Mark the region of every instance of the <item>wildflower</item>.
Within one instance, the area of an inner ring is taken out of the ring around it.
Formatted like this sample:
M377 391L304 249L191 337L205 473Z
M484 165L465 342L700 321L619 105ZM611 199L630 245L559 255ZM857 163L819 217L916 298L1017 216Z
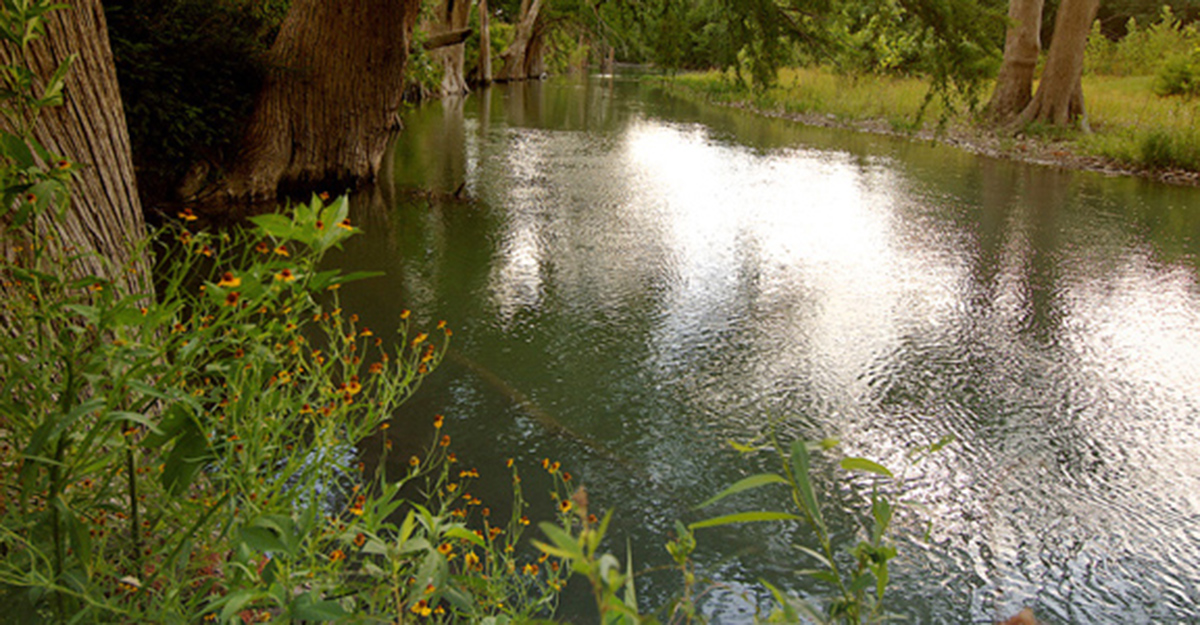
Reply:
M310 414L314 412L310 404L304 403L300 410L300 414Z
M420 333L413 339L412 344L414 348L418 346L428 338L428 335L425 333Z
M374 374L379 374L383 372L383 367L381 363L375 362L370 365L368 369L369 373Z
M350 219L347 218L338 224L338 227L347 230L353 230L353 226L351 224Z
M452 494L456 491L458 487L458 483L452 483L447 485L447 489L448 493Z
M551 462L547 459L549 458L544 458L542 462L542 465L543 469L548 469Z
M415 468L419 466L420 462L419 458L414 455L410 457L409 462L410 466Z
M57 168L61 170L62 169L66 169L70 167L71 163L66 160L59 160L56 164Z
M412 312L406 309L400 313L400 316L401 320L406 320L410 317L411 313Z
M177 216L181 219L185 221L194 221L198 219L198 218L190 208L186 208L177 214Z
M442 320L437 323L437 329L445 330L446 326L446 321Z
M274 253L277 255L285 257L289 257L290 255L289 251L283 246L279 246L275 248Z
M330 198L330 194L327 192L322 192L318 194L318 196L322 201L328 201Z
M360 337L369 337L374 336L373 332L368 328L364 328L359 334Z
M217 286L224 288L234 288L240 286L242 282L240 278L236 277L233 273L226 271L223 275Z
M458 460L456 455L452 452L447 455L447 460L449 464L457 463Z
M522 525L527 526L531 523L530 522L529 518L527 516L524 516L520 517L519 521Z
M473 468L469 470L460 471L459 476L461 478L479 478L479 472Z
M556 473L560 467L560 463L556 461L552 463L548 469L548 472L552 474Z
M266 242L260 241L255 248L258 253L262 254L266 254L270 252L271 248Z
M560 512L565 513L571 510L573 504L568 500L564 500L559 503Z
M468 552L464 557L464 569L473 570L482 570L482 564L478 556L473 552Z
M562 475L562 479L566 482L568 482L572 481L572 477L570 473L564 471L561 475Z
M240 293L235 291L228 293L224 301L224 306L235 306L240 298Z
M384 422L386 423L383 423L379 426L381 431L386 430L390 428L390 423Z
M283 268L279 273L275 274L275 281L290 282L295 280L295 276L291 270L287 268Z
M513 458L508 458L506 462L506 467L510 468L513 466L514 460Z
M536 564L530 563L523 566L523 572L528 575L532 576L536 576L539 572L539 566Z
M589 514L587 518L587 523L593 525L598 523L598 519L596 515L594 514Z
M422 617L428 617L432 612L432 610L423 598L411 606L410 611L415 614Z
M443 415L436 415L434 421L434 425L435 429L439 429L443 426L444 420Z
M103 291L104 286L101 284L96 283L98 284L93 284L88 287L90 291L97 292Z
M489 529L489 538L493 540L503 533L502 529L498 527L493 527Z
M203 255L207 257L213 257L213 251L208 245L204 245L196 252Z
M366 536L362 533L357 533L355 537L353 543L354 541L355 546L360 547L364 546L366 541Z
M453 546L449 543L442 543L437 549L443 556L450 555L453 550Z
M362 386L356 379L352 379L346 387L346 393L351 396L357 394L362 390Z
M331 561L336 563L345 559L345 555L343 551L339 549L335 549L330 555L329 557Z
M450 445L451 439L449 435L443 435L440 441L440 446L444 447L448 447Z
M315 221L315 228L318 230L323 230L325 226L324 222L320 220Z

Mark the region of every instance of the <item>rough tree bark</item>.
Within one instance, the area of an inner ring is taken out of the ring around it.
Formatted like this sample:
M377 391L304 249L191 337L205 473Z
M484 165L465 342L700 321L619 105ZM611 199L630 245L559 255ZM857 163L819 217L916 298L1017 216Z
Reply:
M540 30L538 26L539 18L544 4L544 0L522 0L520 15L514 34L513 40L501 56L503 64L495 78L498 82L523 80L539 77L542 72Z
M281 191L324 188L337 191L373 178L379 169L387 143L399 127L398 117L412 33L420 8L420 0L295 0L267 57L272 69L256 105L240 154L225 180L203 199L229 200L271 200Z
M469 91L465 76L465 44L461 40L457 43L433 49L430 53L433 60L443 68L443 78L441 86L441 96L463 95ZM441 0L435 10L433 22L428 25L426 30L431 40L440 35L461 32L468 27L471 4L471 0Z
M57 240L82 252L96 253L80 259L75 269L85 273L123 280L127 289L135 289L148 268L147 259L134 257L135 245L145 237L145 225L138 197L128 135L104 13L99 0L69 0L67 7L46 15L46 36L30 45L28 59L34 72L47 77L71 54L78 56L66 78L64 105L45 109L33 130L35 138L51 152L85 165L73 184L71 204L63 219L54 221L52 227ZM8 64L10 51L0 47L0 60ZM119 276L111 273L124 267L136 270Z
M1024 110L1031 100L1033 80L1036 66L1041 49L1040 36L1043 0L1010 0L1008 15L1009 23L1007 28L1003 59L993 94L987 108L988 115L996 122L1007 122Z
M480 32L480 56L479 83L484 86L489 85L493 79L491 52L490 17L487 0L479 0Z
M1052 125L1064 126L1078 121L1086 131L1087 126L1081 81L1085 48L1091 25L1099 5L1099 0L1063 0L1056 14L1054 30L1047 60L1036 94L1015 121L1016 126L1036 121Z

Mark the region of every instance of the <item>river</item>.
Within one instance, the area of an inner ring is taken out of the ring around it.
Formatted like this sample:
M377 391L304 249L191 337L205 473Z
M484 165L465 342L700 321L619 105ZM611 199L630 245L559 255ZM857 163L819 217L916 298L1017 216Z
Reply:
M534 519L550 514L541 460L557 460L587 485L593 507L615 510L608 548L623 560L628 539L637 570L665 566L673 522L788 504L781 491L748 492L701 511L693 507L745 475L778 468L770 454L742 455L728 445L776 431L782 440L838 438L839 451L816 456L815 479L838 539L852 541L872 489L883 488L908 502L899 517L888 607L918 623L992 623L1029 606L1047 623L1200 623L1200 190L1001 161L901 139L806 127L678 99L655 83L619 74L506 86L410 110L379 189L358 199L353 220L366 231L332 261L348 270L379 270L387 276L342 288L342 304L373 328L393 327L402 308L429 327L442 318L454 329L453 353L397 418L397 442L428 441L434 414L444 414L458 457L483 473L476 493L502 508L510 493L506 458L523 467ZM771 605L760 578L805 598L829 595L820 584L796 572L816 564L792 546L812 539L799 525L767 523L698 531L701 610L715 623L746 623ZM680 587L678 574L658 569L638 578L643 610L660 605ZM839 453L875 459L900 476L890 485L836 468ZM588 623L587 597L568 594L562 617ZM956 442L919 463L908 452L947 435Z

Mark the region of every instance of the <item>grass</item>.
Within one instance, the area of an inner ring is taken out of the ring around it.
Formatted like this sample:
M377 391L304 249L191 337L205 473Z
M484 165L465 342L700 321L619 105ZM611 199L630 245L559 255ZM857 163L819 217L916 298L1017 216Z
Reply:
M1200 171L1200 100L1155 95L1153 76L1091 76L1084 76L1084 91L1092 133L1031 127L1024 131L1025 138L1070 154L1103 158L1126 168L1151 172L1174 170ZM783 69L775 86L755 94L718 71L700 72L678 76L675 84L721 104L746 104L762 112L806 116L819 116L840 123L859 125L882 122L895 132L934 130L947 111L934 99L919 118L930 84L920 77L846 76L825 68L809 67ZM980 124L972 113L965 110L953 111L945 120L951 133L992 135L1001 147L1015 144L1008 137ZM990 94L990 85L982 93Z

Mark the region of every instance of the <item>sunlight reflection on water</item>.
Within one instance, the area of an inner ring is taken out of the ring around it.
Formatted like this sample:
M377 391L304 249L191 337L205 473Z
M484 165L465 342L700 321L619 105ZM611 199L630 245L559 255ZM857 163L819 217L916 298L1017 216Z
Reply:
M364 288L354 306L383 317L419 298L461 331L455 347L565 426L620 453L620 462L540 430L521 405L466 370L449 370L412 412L445 412L462 428L463 453L482 466L514 454L530 463L561 456L589 483L594 499L617 508L617 522L647 567L666 563L660 547L673 519L697 520L691 506L768 462L737 457L722 442L753 438L778 417L785 436L840 437L846 453L877 459L903 475L907 495L927 511L900 518L904 544L894 575L893 607L917 622L993 622L1031 604L1049 622L1151 622L1200 620L1200 285L1190 231L1163 230L1143 216L1169 200L1200 211L1200 192L1181 195L1147 185L1128 195L1122 182L982 160L938 148L803 129L679 104L643 85L593 81L582 86L511 87L467 104L466 121L447 134L454 111L424 110L410 121L397 152L418 185L466 186L479 205L440 207L421 202L374 208L397 234L369 234L339 261L403 274L394 288ZM788 545L807 536L801 527L761 526L706 532L697 557L704 571L728 586L713 593L705 611L723 623L749 621L761 576L804 596L820 590L793 571L809 566ZM874 484L863 478L839 487L825 471L823 496L838 507L861 503ZM906 452L949 433L959 441L929 460L915 464ZM660 600L675 588L671 578L652 574L642 596ZM777 505L780 499L755 495L722 511ZM832 515L847 540L855 529L845 511ZM386 251L395 239L439 242ZM932 519L931 545L918 541Z

